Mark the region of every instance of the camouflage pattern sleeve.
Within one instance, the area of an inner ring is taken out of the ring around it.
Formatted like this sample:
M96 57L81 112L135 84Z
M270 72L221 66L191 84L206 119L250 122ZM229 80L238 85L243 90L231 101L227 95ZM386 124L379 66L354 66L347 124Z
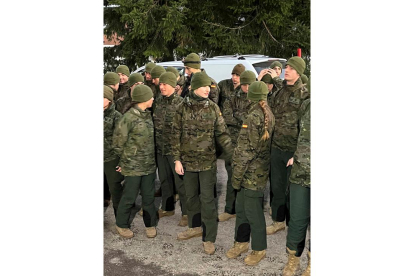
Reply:
M233 152L233 149L231 139L225 122L221 112L220 112L219 108L216 104L215 107L215 111L217 115L217 116L214 128L214 133L216 144L217 148L218 146L218 151L223 153L222 158L226 160L231 160Z
M211 81L211 86L209 95L209 99L211 99L214 103L218 104L220 90L216 82L211 78L210 77Z
M223 106L223 117L227 125L237 126L241 124L239 122L234 116L234 110L233 112L234 104L234 98L236 97L232 96L229 100L224 101Z
M128 139L128 135L131 128L130 124L126 118L126 116L123 116L116 125L114 130L113 139L113 148L116 154L116 155L121 156L123 151L123 148Z
M183 102L182 102L177 106L177 110L174 116L172 124L171 145L171 152L174 160L178 160L181 161L181 155L180 151L181 147L181 142L182 122L183 106Z

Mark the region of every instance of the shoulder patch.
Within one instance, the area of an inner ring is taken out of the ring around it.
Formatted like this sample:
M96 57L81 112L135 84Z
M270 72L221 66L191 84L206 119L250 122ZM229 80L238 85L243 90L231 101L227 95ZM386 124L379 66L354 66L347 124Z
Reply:
M212 83L211 88L215 88L217 86L213 84Z
M219 116L222 116L222 114L223 113L219 112Z
M245 124L244 125L243 123L242 128L247 128L249 126Z

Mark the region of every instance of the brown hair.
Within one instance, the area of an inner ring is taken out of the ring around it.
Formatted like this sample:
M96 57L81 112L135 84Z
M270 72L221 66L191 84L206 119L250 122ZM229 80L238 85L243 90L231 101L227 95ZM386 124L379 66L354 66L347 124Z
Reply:
M261 107L264 114L264 133L261 139L263 141L265 141L269 139L270 137L268 130L268 122L269 116L268 111L264 108L268 106L266 101L264 100L260 100L259 103L260 107Z

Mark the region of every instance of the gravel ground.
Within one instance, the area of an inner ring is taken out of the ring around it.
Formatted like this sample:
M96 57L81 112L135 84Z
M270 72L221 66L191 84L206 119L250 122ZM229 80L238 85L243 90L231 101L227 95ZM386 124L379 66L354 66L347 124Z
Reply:
M179 203L177 203L175 215L161 218L157 227L157 236L152 239L146 237L144 224L142 218L137 214L132 224L131 228L135 236L131 239L121 238L117 233L115 227L115 218L113 212L112 205L104 209L104 274L108 276L127 275L256 275L281 275L284 265L287 261L287 254L285 253L286 231L281 231L267 237L267 250L266 257L256 267L250 267L244 264L244 259L248 252L235 259L228 259L225 255L226 251L232 247L234 234L235 218L225 222L219 222L217 239L215 244L216 252L212 255L204 254L201 237L195 238L185 241L180 241L176 239L177 234L187 228L177 226L181 216ZM218 160L217 190L218 194L218 214L224 212L227 175L223 160ZM301 272L307 267L306 248L301 257ZM265 217L267 226L271 223L271 218L267 211L269 203L266 203ZM155 205L160 208L162 198L156 198ZM265 200L269 199L269 191L267 186ZM156 189L160 184L156 180ZM139 196L137 203L142 202Z

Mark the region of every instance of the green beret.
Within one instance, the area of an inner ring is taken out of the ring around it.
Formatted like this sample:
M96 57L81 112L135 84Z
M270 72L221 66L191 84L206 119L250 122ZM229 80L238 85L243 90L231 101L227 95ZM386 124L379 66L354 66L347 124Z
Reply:
M115 85L120 82L120 78L118 74L114 72L107 72L104 76L104 85Z
M166 68L166 72L171 72L175 74L176 78L179 76L180 76L180 75L177 69L171 66L170 66Z
M246 84L250 84L256 80L256 76L255 73L249 70L245 70L240 76L240 83L241 85Z
M128 80L128 86L130 87L136 83L139 82L144 82L144 78L141 74L137 73L132 73L134 74L131 74Z
M192 54L187 55L183 62L184 64L184 66L190 67L196 69L200 69L201 67L201 61L199 56L195 53L190 53Z
M235 65L232 71L232 74L236 74L240 76L245 70L245 66L242 64L238 64L236 65Z
M151 73L151 71L156 65L155 63L151 62L150 62L146 64L145 67L145 72L150 73Z
M129 77L130 76L130 72L129 68L125 65L119 65L116 69L116 73L121 73Z
M112 88L109 87L105 85L103 85L104 93L104 98L106 98L110 101L112 102L113 100L113 92Z
M198 72L193 75L191 81L191 88L193 91L201 87L210 86L211 86L211 81L209 77L206 73L202 71L203 72Z
M270 66L271 69L274 69L276 67L280 67L282 70L283 66L279 61L274 61Z
M295 69L299 75L302 75L304 72L306 65L305 61L300 57L296 56L291 58L287 61L287 65L289 65Z
M249 100L254 101L267 100L268 90L267 86L264 82L260 81L255 81L249 85L248 93L247 96Z
M149 100L153 97L153 93L150 87L149 87L145 85L138 85L133 89L132 94L132 101L135 102L140 103L145 102Z
M154 67L151 71L151 75L152 79L159 78L161 75L162 74L166 72L166 71L163 66L158 65Z
M302 73L301 78L303 84L307 84L308 80L308 78L304 73L303 75Z
M166 72L162 74L159 79L159 83L164 83L169 85L174 88L176 87L177 83L177 79L174 73L170 72Z
M262 77L261 81L262 81L269 84L273 84L272 78L270 74L266 74Z

